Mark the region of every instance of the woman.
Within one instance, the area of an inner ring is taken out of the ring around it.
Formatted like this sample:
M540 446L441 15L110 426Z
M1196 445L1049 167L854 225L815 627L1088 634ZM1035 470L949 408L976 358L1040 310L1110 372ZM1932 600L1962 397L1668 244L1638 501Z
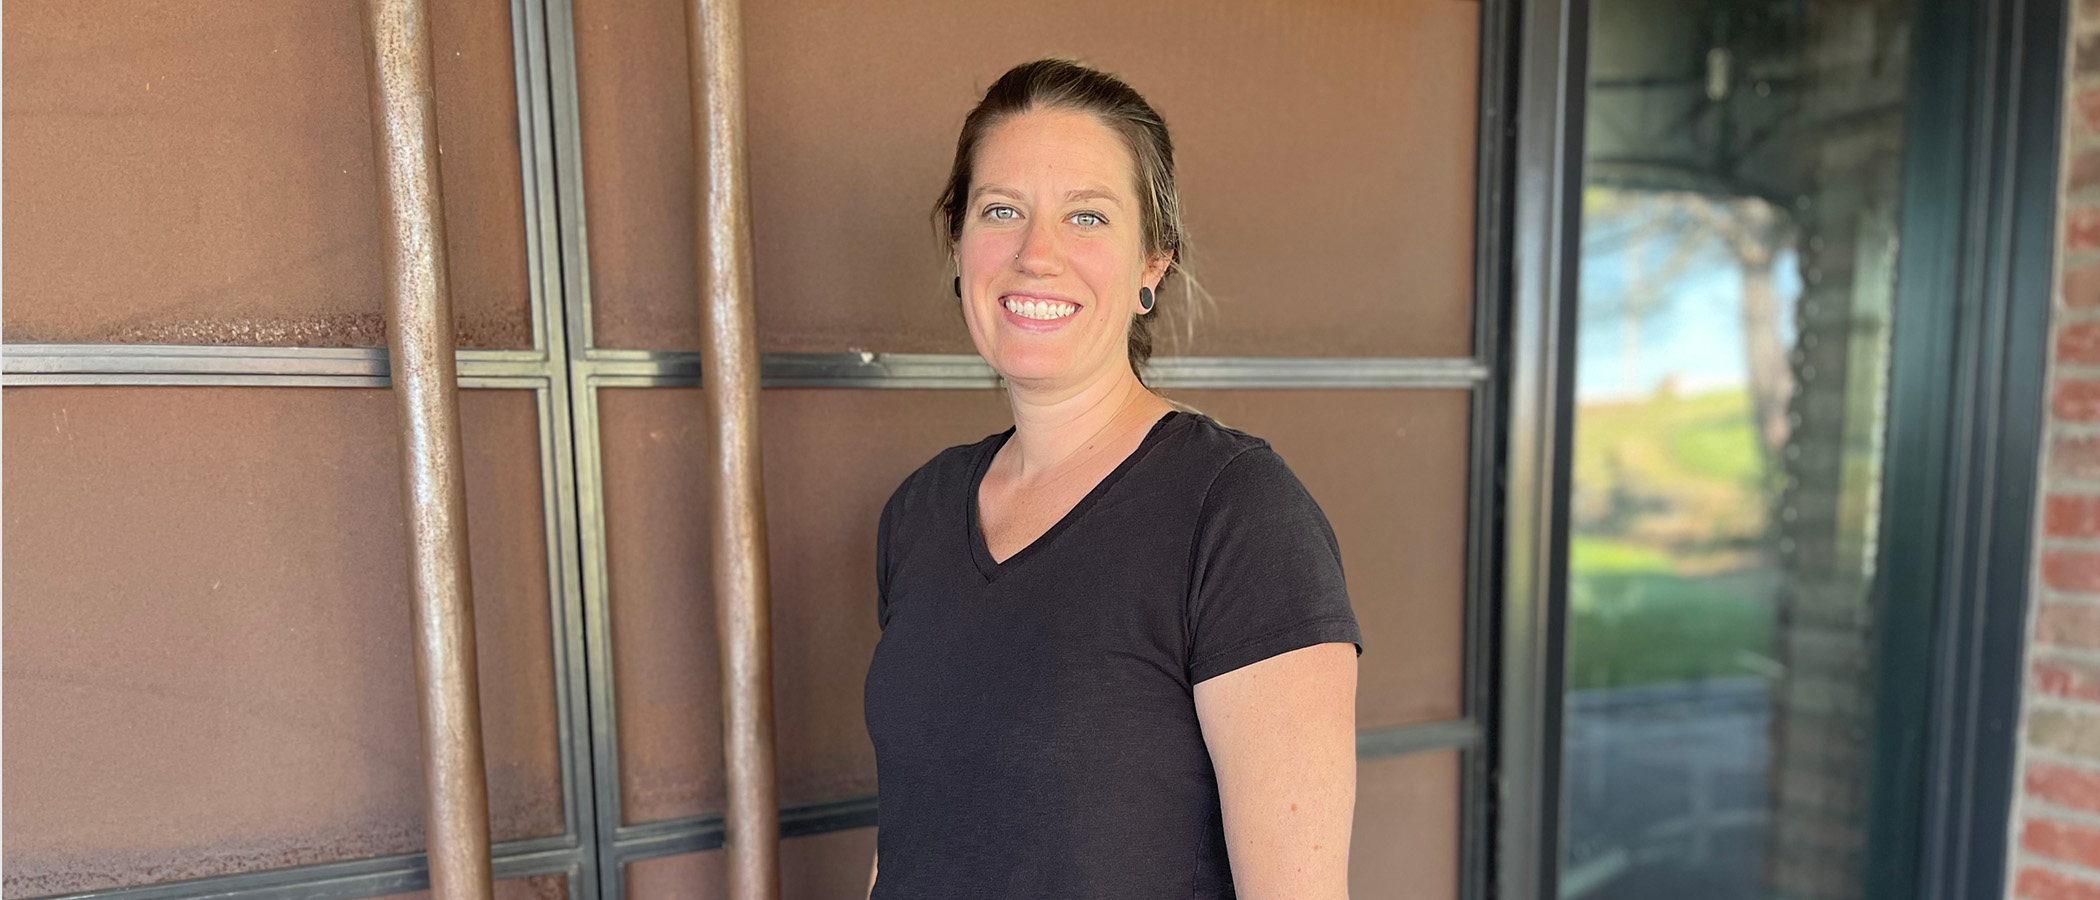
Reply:
M1266 441L1164 400L1140 381L1161 283L1177 272L1181 229L1170 142L1162 119L1121 80L1069 60L1047 59L1018 66L999 79L965 120L948 185L933 215L957 266L954 290L977 350L1004 381L1015 424L1004 432L945 450L905 479L885 505L878 528L878 618L883 631L868 674L864 706L878 764L878 847L869 893L877 900L961 898L1344 898L1355 778L1354 699L1361 644L1332 531L1318 506Z

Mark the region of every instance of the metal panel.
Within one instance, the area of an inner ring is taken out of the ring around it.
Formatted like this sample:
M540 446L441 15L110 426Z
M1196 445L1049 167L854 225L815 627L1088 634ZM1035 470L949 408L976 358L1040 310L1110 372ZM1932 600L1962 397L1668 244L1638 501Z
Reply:
M4 329L8 341L369 346L383 344L378 218L372 199L375 174L356 5L161 1L144 6L124 0L47 2L12 4L4 75L6 123L17 126L4 159L7 219L37 224L7 230ZM442 0L436 10L438 115L448 146L443 165L458 287L457 326L462 345L524 348L532 339L509 6Z
M1029 58L1078 48L1146 93L1174 127L1193 232L1192 264L1216 297L1187 346L1163 341L1163 352L1242 355L1461 356L1469 350L1478 5L1431 0L1353 7L1092 0L1047 7L1028 3L837 5L770 2L746 13L761 347L772 351L821 352L876 347L909 352L969 351L926 215L952 157L959 120L999 71ZM688 132L682 61L666 41L679 22L675 2L578 2L581 186L592 223L594 346L695 350L699 321L683 299L696 291L672 231L704 227L668 202L692 190L677 140ZM1169 289L1163 309L1174 310L1182 295ZM1161 34L1172 34L1175 51L1161 52Z
M421 807L405 606L406 569L390 397L376 390L256 391L203 388L30 388L7 390L6 544L9 691L5 693L7 894L22 896L402 852L417 846ZM531 395L469 391L464 398L469 510L488 525L475 533L486 722L497 838L509 840L561 833L562 803L540 458Z
M1359 762L1357 773L1356 817L1352 826L1350 856L1350 894L1355 897L1400 900L1454 900L1459 894L1459 756L1455 751Z
M615 776L619 804L602 804L602 814L634 823L720 812L727 797L722 782L721 695L707 555L694 549L707 546L706 500L710 485L694 461L704 451L698 390L598 390L597 394L599 463L594 473L603 525L596 543L603 556L586 564L598 567L597 591L609 628L607 673L618 740L615 769L601 765L600 777Z
M874 615L875 536L882 505L908 474L947 446L974 441L1005 428L1011 420L1002 395L990 392L806 390L772 390L765 393L768 519L773 539L772 577L776 592L776 677L780 690L778 726L781 740L780 784L783 804L803 804L875 792L875 761L863 714L862 695L867 668L880 634Z
M1456 718L1463 714L1466 531L1461 526L1467 509L1469 396L1463 391L1260 391L1172 391L1166 395L1190 404L1228 425L1268 439L1310 490L1336 530L1355 613L1365 638L1358 688L1357 727L1367 730Z
M403 891L420 892L429 885L423 856L419 854L364 861L278 869L157 886L65 895L47 900L265 900L358 900L369 897L394 896ZM499 844L495 866L497 897L532 897L535 890L545 895L567 896L576 880L574 865L566 859L574 853L514 851Z
M498 881L494 882L494 900L567 900L571 895L568 875L555 873L532 876L527 878ZM433 894L427 889L389 896L388 900L431 900Z
M781 783L785 803L800 803L873 792L873 763L859 704L859 684L877 635L872 613L874 528L882 503L906 474L945 447L1003 429L1004 403L992 392L766 391L764 405L776 613ZM694 390L600 390L598 394L605 580L619 736L621 820L631 824L721 810L713 626L707 611L708 561L686 548L705 544L707 485L690 461L701 453L699 400ZM837 465L848 454L855 465Z
M876 836L874 830L866 827L814 836L785 839L781 843L783 900L829 900L866 895ZM637 860L626 864L628 896L638 900L653 898L699 898L726 897L724 863L719 849Z

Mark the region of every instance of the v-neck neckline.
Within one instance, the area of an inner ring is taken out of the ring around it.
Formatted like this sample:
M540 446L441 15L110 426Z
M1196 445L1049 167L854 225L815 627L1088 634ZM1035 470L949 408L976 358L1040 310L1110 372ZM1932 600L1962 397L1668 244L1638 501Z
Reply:
M1182 413L1174 408L1156 420L1140 444L1055 523L1030 543L1003 561L994 560L982 531L979 515L979 491L990 461L1015 433L1016 426L1011 426L980 450L973 460L965 494L967 534L973 559L984 580L989 583L1033 556L1081 517L1154 446L1165 433L1167 424Z

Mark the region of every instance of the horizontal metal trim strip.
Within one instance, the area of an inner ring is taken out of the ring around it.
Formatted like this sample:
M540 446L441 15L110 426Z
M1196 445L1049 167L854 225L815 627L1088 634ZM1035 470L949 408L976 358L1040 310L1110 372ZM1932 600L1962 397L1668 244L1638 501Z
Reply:
M281 900L350 900L428 889L429 883L426 855L420 853L266 870L206 878L56 896L44 900ZM558 872L574 875L582 862L580 846L573 838L556 836L497 844L493 860L493 875L499 880Z
M389 369L385 349L158 345L8 344L0 347L0 385L61 385L386 386ZM1164 389L1465 389L1486 381L1487 367L1476 360L1461 358L1163 357L1152 360L1149 381ZM762 355L762 386L778 388L990 389L998 386L993 371L975 354L859 353L770 353ZM697 352L592 350L574 364L584 377L642 379L648 385L697 384L702 370ZM560 363L532 351L465 350L458 353L461 378L547 378Z
M613 854L615 865L639 860L716 849L724 845L724 819L719 814L622 827L615 833ZM780 835L784 839L876 826L877 801L874 795L786 807L781 810Z
M0 375L7 384L251 384L307 387L315 382L286 380L262 381L257 379L314 378L386 379L390 371L385 348L332 348L160 345L12 344L0 345ZM551 368L563 364L532 350L463 350L457 356L461 377L547 377ZM136 376L180 376L179 380L148 380Z
M392 385L390 377L208 374L92 373L0 375L0 386L11 387L56 386L104 386L273 387L358 388L387 388ZM486 375L462 374L459 380L460 387L471 389L535 389L549 383L545 375Z
M390 379L383 376L237 374L229 373L90 373L20 374L9 372L0 375L0 386L12 387L59 386L106 386L277 387L361 388L385 388L391 385Z
M1468 358L1159 357L1148 366L1149 382L1161 388L1200 389L1324 389L1469 388L1488 379L1487 365ZM993 370L974 354L861 353L767 353L762 356L761 383L768 388L822 388L988 389L998 387ZM650 384L693 384L701 375L698 353L592 350L576 365L586 376L651 379Z
M1454 749L1468 749L1478 746L1482 739L1482 732L1478 724L1469 718L1416 725L1410 725L1359 733L1357 737L1357 754L1359 761Z

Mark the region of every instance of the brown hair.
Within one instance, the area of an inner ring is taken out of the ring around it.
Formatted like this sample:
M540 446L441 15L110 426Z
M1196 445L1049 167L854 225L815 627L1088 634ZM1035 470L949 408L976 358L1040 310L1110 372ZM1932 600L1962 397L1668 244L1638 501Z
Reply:
M1186 270L1183 214L1175 177L1172 142L1162 117L1127 82L1070 58L1045 58L1015 66L995 81L964 120L948 180L932 212L936 232L951 249L960 239L970 192L976 151L988 130L1011 117L1043 107L1090 113L1122 138L1134 156L1144 255L1147 260L1165 256L1171 260L1156 292L1152 313L1134 316L1129 329L1128 359L1141 384L1154 346L1153 323L1170 309L1163 296L1168 279L1180 274L1186 298L1200 290Z

